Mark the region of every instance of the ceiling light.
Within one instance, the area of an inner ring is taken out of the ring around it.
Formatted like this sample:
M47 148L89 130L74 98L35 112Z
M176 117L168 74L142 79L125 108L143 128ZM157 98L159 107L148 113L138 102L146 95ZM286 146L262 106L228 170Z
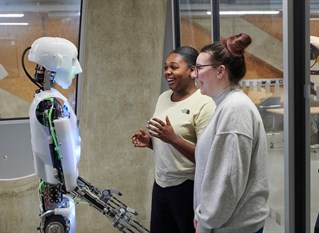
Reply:
M222 15L275 15L280 13L280 11L220 11L219 14ZM211 11L207 11L206 13L207 15L211 15Z
M20 18L18 17L24 17L24 14L0 14L0 17L11 17L9 18L14 17Z
M29 25L29 23L0 23L0 26L25 26Z

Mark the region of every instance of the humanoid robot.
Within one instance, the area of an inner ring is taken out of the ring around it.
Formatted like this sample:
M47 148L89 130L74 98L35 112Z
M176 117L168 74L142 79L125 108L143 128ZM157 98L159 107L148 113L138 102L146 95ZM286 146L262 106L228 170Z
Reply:
M33 42L32 46L24 50L22 57L22 66L29 79L39 87L29 110L31 137L35 172L40 179L39 189L40 209L40 225L37 229L42 233L76 233L75 206L76 200L84 201L111 220L113 226L122 232L150 232L133 217L138 214L135 210L128 207L114 195L122 195L117 190L109 189L100 190L78 175L78 165L80 158L80 139L76 116L67 99L58 91L50 86L56 83L65 89L69 87L75 75L83 71L77 59L77 49L74 44L64 38L42 37ZM30 76L25 67L24 60L25 54L29 50L28 60L36 64L34 78Z

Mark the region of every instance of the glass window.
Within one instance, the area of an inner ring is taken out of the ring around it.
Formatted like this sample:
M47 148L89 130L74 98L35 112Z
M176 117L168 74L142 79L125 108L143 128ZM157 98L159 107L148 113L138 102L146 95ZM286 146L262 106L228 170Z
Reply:
M206 44L211 43L211 28L212 28L210 15L211 9L211 5L210 0L180 0L180 29L181 45L186 45L194 47L198 50Z
M227 37L231 35L243 32L249 34L253 40L246 53L247 68L247 72L242 84L242 88L257 106L261 114L267 134L268 144L268 167L269 195L268 204L270 208L270 214L266 221L265 232L285 232L285 210L284 187L285 178L284 175L284 141L283 118L284 93L283 80L283 45L282 40L283 36L282 17L282 1L264 1L260 5L257 0L251 0L249 1L241 1L242 4L227 3L231 1L221 1L220 10L220 33L221 37Z
M249 34L253 40L246 53L247 72L245 77L241 84L243 90L252 100L258 108L263 119L267 135L269 147L268 150L268 167L270 195L268 202L270 209L270 215L267 219L264 232L284 232L285 225L284 176L284 143L283 120L284 91L283 82L283 25L282 0L270 0L266 1L252 0L219 0L219 23L220 37L224 38L234 34L243 33ZM211 16L211 10L212 2L208 0L180 0L180 15L181 45L191 45L199 49L204 45L213 42L212 35L213 28Z
M319 118L319 63L318 65L319 59L318 57L319 55L319 7L318 2L314 1L311 1L310 6L310 37L311 35L310 44L310 85L311 89L310 110L310 145L310 187L311 193L310 208L311 212L310 217L310 229L313 230L317 221L317 232L319 229L319 203L318 198L319 188L318 183L319 175L318 171L319 165L319 138L318 136Z
M38 88L28 79L23 70L21 62L23 51L32 44L35 39L45 36L56 37L61 37L70 40L77 46L79 41L80 16L81 0L41 0L35 1L31 0L19 1L1 0L0 3L0 119L24 118L28 116L29 107L35 92ZM72 107L75 107L76 78L74 79L71 87L67 91L55 86L61 93L67 97ZM27 53L24 59L27 71L33 76L35 64L27 60Z

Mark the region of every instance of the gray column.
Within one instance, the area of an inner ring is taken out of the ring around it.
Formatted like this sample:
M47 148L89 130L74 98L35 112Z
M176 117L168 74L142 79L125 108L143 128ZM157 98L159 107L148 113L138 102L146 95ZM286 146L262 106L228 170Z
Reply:
M82 102L81 107L80 130L82 137L82 152L80 166L80 175L100 187L119 189L123 194L123 199L127 205L135 209L140 213L138 219L148 226L150 218L151 189L154 177L153 159L151 150L147 149L134 148L131 143L131 134L140 128L145 128L147 120L152 116L157 98L160 92L162 74L164 37L166 10L166 0L88 0L87 5L85 40L85 49ZM90 207L83 205L77 208L78 232L116 232L106 218Z

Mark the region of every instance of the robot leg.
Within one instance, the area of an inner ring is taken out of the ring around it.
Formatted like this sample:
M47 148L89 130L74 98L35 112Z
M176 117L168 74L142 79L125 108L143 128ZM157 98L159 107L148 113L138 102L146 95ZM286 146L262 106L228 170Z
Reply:
M40 212L40 217L41 219L40 226L38 229L42 233L76 233L75 214L75 205L73 199L66 195L62 193L61 185L53 185L42 183L40 185L40 193L39 191L41 201Z

